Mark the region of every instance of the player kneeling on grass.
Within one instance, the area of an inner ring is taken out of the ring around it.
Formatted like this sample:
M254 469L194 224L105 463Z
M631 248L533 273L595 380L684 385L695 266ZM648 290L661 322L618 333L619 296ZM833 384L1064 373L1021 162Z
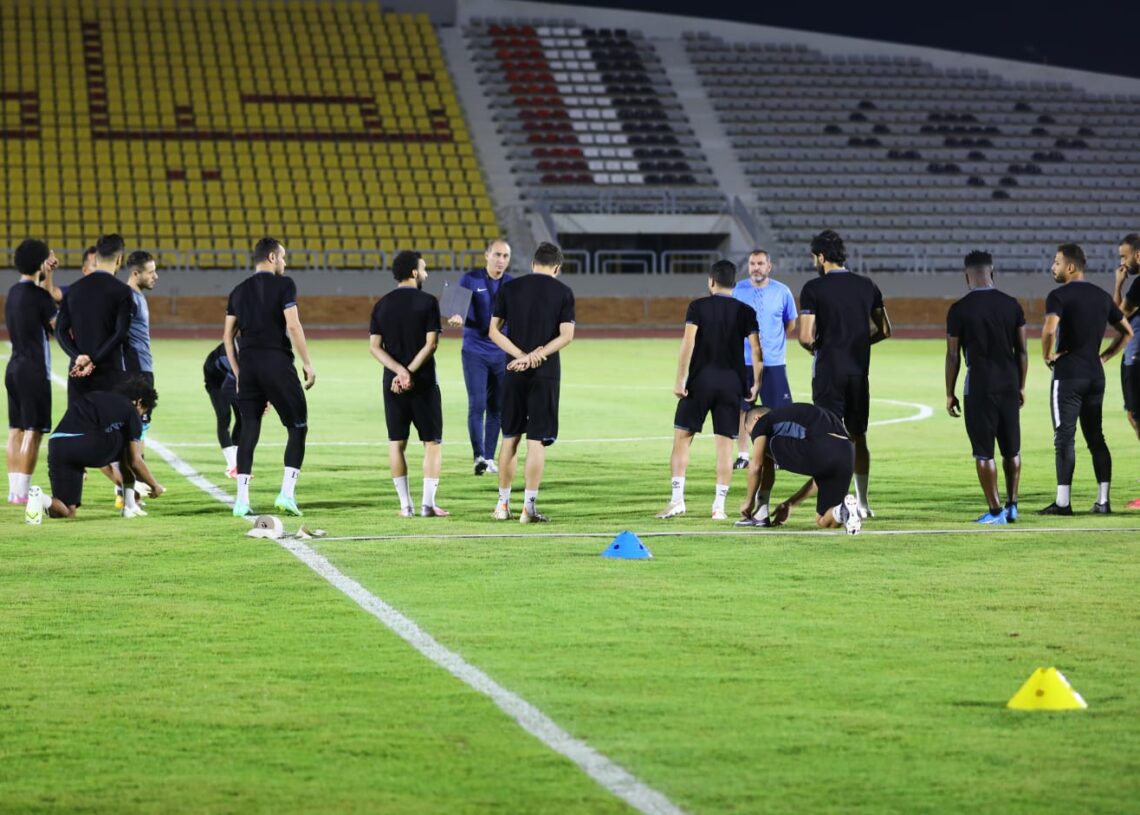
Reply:
M124 519L147 515L138 505L135 485L137 481L149 487L151 497L161 496L166 489L154 479L144 459L141 438L144 419L148 419L157 402L157 393L145 379L133 377L117 385L113 392L97 391L77 395L48 441L48 469L52 497L43 496L43 509L53 518L74 517L81 501L85 468L101 468L115 461L119 464L124 484Z
M849 534L857 534L862 527L856 496L847 493L854 472L855 448L841 420L828 410L804 403L795 403L772 410L763 407L751 409L745 417L745 426L753 441L752 457L748 472L747 499L740 508L744 518L735 524L739 527L765 527L782 525L789 517L792 509L816 492L817 527L826 528L844 527ZM810 477L808 483L769 513L768 505L776 467Z
M383 390L385 413L389 439L389 460L392 477L400 502L402 518L414 516L407 475L406 449L410 428L413 423L424 446L422 517L442 517L450 514L435 504L441 468L442 410L434 358L441 329L439 302L421 289L427 275L424 259L417 252L401 251L394 260L393 271L398 287L375 303L370 322L370 352L384 367Z

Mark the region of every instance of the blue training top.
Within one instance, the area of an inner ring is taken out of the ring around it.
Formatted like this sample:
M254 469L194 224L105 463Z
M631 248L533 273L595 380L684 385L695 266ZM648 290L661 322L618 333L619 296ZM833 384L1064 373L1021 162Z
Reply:
M469 351L486 355L503 355L504 353L488 336L490 323L495 299L502 285L513 278L509 273L505 273L497 280L492 279L484 267L467 272L460 278L459 285L472 291L472 295L463 330L463 348ZM445 318L452 316L444 314Z
M786 349L785 328L786 323L797 318L798 314L793 294L787 286L770 278L766 286L757 289L747 277L734 286L732 296L752 307L756 312L764 365L784 366ZM752 365L750 343L746 340L744 344L744 365Z

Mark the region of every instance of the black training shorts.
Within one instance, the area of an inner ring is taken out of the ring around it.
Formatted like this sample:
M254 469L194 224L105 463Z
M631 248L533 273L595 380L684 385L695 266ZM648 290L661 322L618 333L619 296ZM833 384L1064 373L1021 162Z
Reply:
M12 360L7 367L5 378L5 385L7 390L9 427L13 429L47 433L51 430L52 415L51 384L43 369L25 365L17 360Z
M725 386L712 388L690 386L688 395L679 400L675 413L674 428L696 433L701 432L706 418L711 411L714 434L735 439L738 435L741 404L741 396L738 383L730 388L725 382Z
M845 427L850 434L863 434L867 431L869 420L869 380L866 374L831 376L820 370L816 370L812 380L812 398L815 405L833 412L843 420Z
M48 438L48 473L52 495L68 506L80 507L85 469L102 467L121 459L123 452L123 437L120 432L110 433L91 433L76 435L60 434Z
M541 441L546 446L553 444L557 438L560 384L559 378L538 376L539 370L518 372L508 370L504 380L501 409L501 427L503 438L516 437L525 433L529 440Z
M772 437L769 441L769 453L780 469L812 477L818 488L816 506L817 515L822 515L835 506L843 503L844 497L848 494L854 470L854 445L851 440L830 434L801 439L785 436Z
M1140 374L1136 373L1140 365L1134 363L1133 365L1121 365L1121 389L1124 401L1124 409L1135 418L1140 407L1137 402L1137 393L1140 388Z
M390 441L404 441L408 439L410 427L414 424L421 442L434 442L438 443L442 441L443 422L440 390L436 382L418 384L411 390L401 394L393 393L390 388L392 378L386 376L383 397L388 435Z
M995 440L1003 458L1011 458L1020 454L1020 421L1019 398L1016 393L992 395L984 393L968 393L964 398L964 415L966 430L971 443L973 456L979 460L994 459Z
M305 394L292 359L287 353L269 350L242 352L239 359L238 400L239 412L243 415L259 417L264 411L266 402L272 404L284 427L307 427L307 403Z

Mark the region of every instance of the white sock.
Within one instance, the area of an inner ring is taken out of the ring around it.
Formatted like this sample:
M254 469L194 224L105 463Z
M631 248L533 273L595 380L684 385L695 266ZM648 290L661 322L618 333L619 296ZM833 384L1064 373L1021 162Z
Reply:
M289 467L284 467L284 472L281 489L281 494L288 498L293 499L295 496L295 486L300 474L300 469Z
M838 505L832 508L832 515L835 521L838 525L842 525L845 523L843 517L842 518L843 505Z
M237 445L227 446L221 449L226 462L227 468L236 468Z
M40 498L42 507L44 512L48 512L52 505L53 500L52 496L47 493L41 492Z
M123 497L124 493L124 489L120 486L115 486L115 493L116 497Z
M1109 502L1109 496L1110 482L1100 482L1098 485L1098 495L1097 504L1104 504Z
M673 477L671 481L672 495L672 502L684 502L684 497L685 477Z
M422 502L423 506L435 507L436 494L439 482L439 478L430 478L424 477L423 484Z
M15 497L16 488L15 490L16 478L17 474L12 472L8 472L9 490L9 500Z
M498 491L499 493L499 504L508 506L512 489L511 487L504 488L500 487Z
M249 486L251 478L250 474L239 474L236 479L237 483L237 489L236 502L249 506Z
M527 513L532 515L536 513L536 503L538 492L538 490L524 490L524 508Z
M132 510L138 509L136 490L133 487L124 489L124 508Z
M750 461L751 455L749 451L741 451L738 455L739 458L746 461Z
M15 483L15 498L26 498L29 493L31 474L17 473Z
M393 482L399 498L401 509L413 506L412 505L407 475L393 478Z
M766 501L761 503L752 516L755 519L763 519L769 516L768 502Z
M1071 485L1062 486L1058 484L1056 492L1056 498L1055 502L1058 507L1067 507L1070 503L1070 499Z
M729 491L729 485L717 484L715 498L713 504L713 510L723 510L725 506L725 501Z
M765 506L769 503L770 499L770 491L766 491L761 489L757 493L757 503L761 506Z
M869 473L858 474L857 472L854 476L857 500L859 507L866 508L869 506L868 501L868 485Z

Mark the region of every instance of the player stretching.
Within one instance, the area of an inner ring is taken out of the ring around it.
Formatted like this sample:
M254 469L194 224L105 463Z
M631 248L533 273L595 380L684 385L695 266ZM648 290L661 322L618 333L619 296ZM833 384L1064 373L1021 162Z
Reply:
M441 451L443 422L441 400L434 358L441 330L439 304L435 297L421 291L427 276L424 260L418 252L402 251L394 258L393 273L398 287L375 303L370 320L370 353L384 366L383 395L389 442L389 463L403 518L415 515L408 483L406 452L410 428L413 423L424 448L421 513L422 517L442 517L450 514L435 504L442 462Z
M230 293L224 327L224 341L227 357L235 378L242 423L237 455L237 495L232 511L234 516L241 517L250 513L249 490L254 455L266 402L272 404L287 432L282 485L274 504L276 509L298 516L303 515L295 500L295 487L304 458L307 429L307 404L304 392L313 386L316 378L298 312L295 282L285 275L286 251L282 243L272 238L263 238L256 245L252 257L256 271ZM304 391L298 378L292 350L301 357L305 377ZM240 355L234 342L240 333Z
M946 407L950 416L957 417L963 414L955 390L963 353L968 370L964 395L966 431L972 447L978 478L989 509L976 520L982 524L1003 524L1016 521L1018 516L1018 491L1021 465L1019 411L1024 404L1028 359L1024 313L1017 300L997 290L993 283L993 262L990 253L976 251L966 255L965 262L966 283L971 292L951 305L947 317L947 351L945 365ZM995 436L1001 452L1007 499L1004 508L1000 498L994 454Z
M733 442L739 430L739 410L742 400L753 401L761 384L763 373L763 358L759 341L756 314L752 308L731 295L737 269L731 261L721 260L712 265L707 282L709 296L694 300L688 305L678 364L674 394L679 398L674 421L674 438L670 461L672 495L668 504L655 517L665 519L686 513L684 494L685 478L693 436L702 430L706 417L712 412L716 452L716 484L711 516L713 520L727 520L725 505L733 468ZM740 347L742 342L749 344L751 364L746 382L740 367Z
M13 350L4 375L8 401L9 432L6 451L9 483L8 503L26 505L31 477L34 472L43 435L51 430L52 410L50 371L50 336L54 329L57 304L50 292L54 289L51 277L59 261L43 241L29 239L22 242L15 252L15 264L21 279L9 290L5 305L5 323Z
M795 329L797 314L794 296L787 286L771 278L773 266L768 252L759 248L750 253L748 260L748 276L733 288L733 297L751 306L756 313L763 356L764 374L758 395L762 404L770 409L793 402L786 372L786 336ZM748 467L751 446L744 428L745 413L754 405L745 401L741 409L738 441L739 453L734 469L744 469ZM744 367L746 375L751 379L751 344L744 341Z
M237 405L236 383L227 357L224 343L220 343L207 357L203 365L204 385L215 413L217 438L226 464L225 474L229 478L235 478L237 474L237 440L240 439L241 417ZM233 422L231 430L231 416Z
M1080 245L1070 243L1059 246L1052 265L1052 274L1059 287L1050 292L1046 300L1042 342L1044 360L1054 373L1049 394L1053 424L1057 484L1055 501L1038 512L1045 515L1072 515L1071 487L1075 466L1075 432L1078 419L1092 458L1098 489L1097 499L1091 511L1095 514L1110 514L1111 455L1102 431L1102 413L1105 385L1103 363L1112 358L1133 334L1130 326L1107 292L1084 279L1086 256ZM1102 354L1100 350L1106 324L1115 328L1117 334Z
M77 395L49 439L48 450L48 470L52 496L43 495L42 508L29 506L26 511L30 519L45 510L53 518L74 517L81 502L85 468L102 468L115 460L119 463L125 486L125 505L121 513L125 519L147 515L137 504L135 482L147 484L151 497L158 497L166 490L155 481L143 458L141 442L142 424L154 410L157 400L156 392L143 378L131 377L120 382L114 392L100 391Z
M463 326L461 358L468 399L468 430L474 458L474 475L499 472L494 460L501 422L501 396L506 373L506 354L489 339L489 328L494 302L500 287L513 278L506 271L510 264L511 248L505 240L497 239L487 247L485 268L472 270L461 277L458 285L473 291L466 316L449 315L449 325L456 327Z
M852 273L844 267L846 252L843 240L835 231L825 230L811 240L811 253L820 277L805 284L801 292L799 335L800 345L814 355L812 385L812 403L832 411L841 418L855 446L854 477L859 510L863 517L873 517L868 498L870 456L866 438L869 419L869 380L870 346L891 336L891 325L878 287L869 279Z
M781 525L786 522L793 508L816 492L816 526L823 528L845 528L849 534L858 534L862 524L855 495L846 494L852 479L855 456L854 446L838 416L826 409L803 403L793 403L773 410L763 407L751 409L746 417L746 426L753 441L753 453L749 467L746 499L740 508L744 519L736 522L736 526L764 527ZM769 513L768 506L776 468L809 476L809 481L794 494Z
M537 510L536 502L545 464L545 447L553 444L557 438L560 379L560 350L573 341L575 324L575 300L571 289L554 278L560 273L563 257L560 248L544 241L537 248L532 263L532 273L503 284L495 303L488 336L509 356L502 403L502 442L499 459L499 497L492 518L506 520L512 517L509 503L512 483L517 467L517 454L522 433L527 435L524 506L519 518L522 523L547 522L548 518ZM510 338L503 334L502 329L509 323Z

